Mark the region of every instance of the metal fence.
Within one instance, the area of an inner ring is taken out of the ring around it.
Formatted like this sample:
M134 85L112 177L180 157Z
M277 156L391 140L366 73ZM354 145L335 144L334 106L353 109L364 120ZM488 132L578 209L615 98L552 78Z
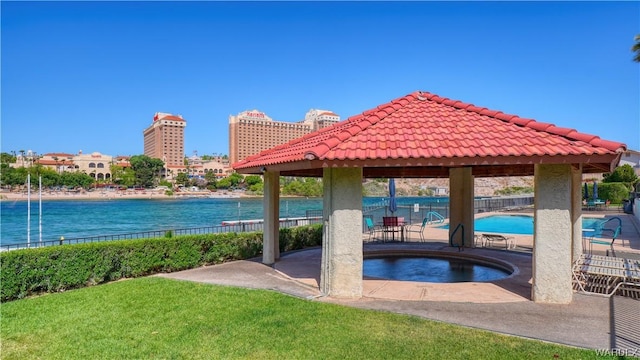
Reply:
M131 233L86 237L68 238L27 243L9 244L0 246L0 251L58 245L134 239L158 238L171 236L222 233L263 231L264 225L261 220L237 221L218 226L176 229L168 229ZM524 197L510 197L475 199L474 204L475 213L523 208L532 205L534 200L533 195ZM430 203L425 205L399 205L398 210L393 213L394 216L403 217L409 223L421 222L428 212L436 212L444 218L449 218L449 203ZM280 220L280 228L285 228L322 223L323 209L306 211L306 218L289 218ZM381 222L383 216L390 214L386 201L363 207L363 217L370 217L376 222ZM363 218L363 229L365 228Z
M207 227L172 229L108 235L86 237L66 238L62 238L57 240L37 241L29 243L8 244L0 246L0 251L60 245L122 240L139 239L158 238L185 235L213 234L218 233L225 233L256 232L263 231L265 224L261 221L243 221L231 224ZM283 219L280 220L280 228L287 228L317 224L322 222L321 216L312 216L314 217Z
M479 198L474 200L474 212L477 213L499 211L524 209L534 204L534 196L522 196L520 197ZM404 217L405 222L412 223L419 223L431 212L436 212L445 219L449 219L449 202L444 202L439 203L435 203L408 205L400 204L392 216ZM363 208L363 217L370 217L376 223L381 223L384 216L392 215L388 208L388 204L377 204L379 205ZM363 218L363 229L366 228Z

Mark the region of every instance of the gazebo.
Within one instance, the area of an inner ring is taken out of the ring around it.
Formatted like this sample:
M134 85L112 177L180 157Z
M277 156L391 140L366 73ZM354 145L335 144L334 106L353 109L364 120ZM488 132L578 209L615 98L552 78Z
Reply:
M362 178L450 178L450 236L458 223L466 229L457 241L467 247L472 246L474 231L474 177L519 176L534 175L534 231L532 299L537 302L552 303L568 303L572 302L571 263L582 253L581 229L582 213L582 173L612 172L626 148L625 144L601 139L597 136L480 107L421 91L416 91L328 127L250 157L233 165L238 173L264 175L264 229L263 264L274 264L279 258L279 176L318 177L323 178L323 235L320 291L327 296L356 298L362 296Z

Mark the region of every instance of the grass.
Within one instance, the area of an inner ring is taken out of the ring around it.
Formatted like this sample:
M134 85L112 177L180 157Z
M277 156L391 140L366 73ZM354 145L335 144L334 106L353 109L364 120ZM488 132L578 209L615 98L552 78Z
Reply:
M180 281L154 277L146 277L0 304L1 318L2 359L309 359L555 359L603 359L592 351L514 337L427 320L412 316L352 308L296 298L265 290L254 290Z

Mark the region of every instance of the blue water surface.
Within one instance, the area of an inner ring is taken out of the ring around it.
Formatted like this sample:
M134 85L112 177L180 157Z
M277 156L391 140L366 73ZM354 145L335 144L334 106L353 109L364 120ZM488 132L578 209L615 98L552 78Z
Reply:
M363 261L363 274L368 277L407 281L429 282L440 283L467 282L483 282L496 280L504 278L510 275L510 273L498 268L484 265L464 259L454 259L431 257L402 257L388 256L390 257L372 258L368 258Z
M527 235L533 235L533 217L528 215L493 215L475 219L474 228L476 232L499 233ZM583 217L583 228L598 228L598 224L603 222L603 219L593 218L589 218ZM594 235L597 237L601 234L597 231ZM440 228L448 228L448 225L445 225Z
M62 235L67 239L73 238L133 233L138 232L218 226L225 221L263 219L263 198L187 198L165 199L107 199L85 200L42 200L42 208L36 196L30 202L30 221L28 221L28 201L24 200L16 201L0 200L0 245L19 244L27 243L27 238L33 244L39 241L42 235L42 241L58 240ZM305 217L308 211L322 210L323 202L322 198L280 198L280 217ZM447 207L449 198L423 197L400 197L397 204L405 211L417 204L423 207L432 204ZM379 211L370 213L377 217L384 216L384 204L387 198L381 197L364 197L363 206L378 206Z

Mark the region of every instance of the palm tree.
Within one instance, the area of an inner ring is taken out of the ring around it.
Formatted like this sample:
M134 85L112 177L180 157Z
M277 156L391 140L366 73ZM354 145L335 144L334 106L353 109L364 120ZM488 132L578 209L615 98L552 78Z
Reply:
M639 34L634 37L635 44L634 44L631 49L635 54L634 58L632 59L636 62L640 62L640 34Z

